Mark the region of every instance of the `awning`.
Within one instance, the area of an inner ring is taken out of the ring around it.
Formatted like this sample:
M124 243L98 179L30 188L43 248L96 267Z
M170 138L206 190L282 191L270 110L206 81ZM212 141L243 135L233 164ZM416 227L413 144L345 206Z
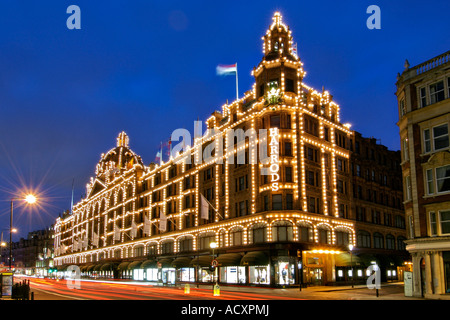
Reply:
M356 257L359 257L361 259L361 263L366 267L368 267L373 264L372 263L372 262L376 262L378 265L379 261L375 256L374 256L370 254L361 254ZM356 256L354 255L353 255L354 257Z
M164 258L159 260L158 259L158 263L160 263L162 268L170 268L171 266L171 262L172 264L173 259L169 258Z
M222 267L229 266L239 266L240 264L240 262L243 256L241 254L237 253L228 253L226 254L222 254L217 257L218 265L218 266Z
M265 252L261 251L252 251L254 252L249 252L241 259L240 264L242 266L267 266L269 263L269 257Z
M177 257L171 264L171 266L175 268L186 268L190 266L190 263L192 259L188 257Z
M57 267L57 271L65 271L69 265L62 265Z
M109 271L114 270L118 267L117 266L115 263L109 262L107 263L106 263L102 265L100 270L103 271Z
M142 261L135 261L131 262L128 266L128 270L139 269L142 263Z
M93 271L93 270L96 265L92 264L93 265L89 265L86 269L87 272L92 271Z
M207 267L211 266L212 256L210 255L201 255L203 256L198 256L191 260L190 265L190 266L194 267L198 266L199 267Z
M144 269L153 268L157 268L157 264L156 260L147 260L145 261L141 264L141 268Z
M128 264L129 266L130 262L124 262L120 263L117 269L123 271L123 270L127 270L128 268Z
M102 264L98 264L94 266L93 271L100 271L102 266Z
M347 267L352 266L354 267L361 266L365 265L360 257L354 254L352 255L348 253L340 253L342 254L335 255L335 263L336 267Z
M89 265L84 265L80 267L80 271L83 272L85 272L87 268Z

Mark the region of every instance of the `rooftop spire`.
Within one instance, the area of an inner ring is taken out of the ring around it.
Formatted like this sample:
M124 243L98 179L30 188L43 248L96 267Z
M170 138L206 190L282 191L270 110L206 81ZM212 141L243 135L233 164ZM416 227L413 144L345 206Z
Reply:
M119 135L117 139L117 147L128 147L129 139L127 134L123 131L119 134Z

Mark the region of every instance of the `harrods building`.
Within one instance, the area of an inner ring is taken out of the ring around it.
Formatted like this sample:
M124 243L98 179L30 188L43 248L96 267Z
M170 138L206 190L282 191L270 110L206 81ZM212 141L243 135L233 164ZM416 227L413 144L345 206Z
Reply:
M116 147L101 156L94 176L87 185L86 197L73 206L73 210L57 219L55 226L55 263L61 275L69 265L78 265L84 278L122 278L168 284L218 282L222 284L289 286L341 283L368 279L367 267L375 263L381 266L383 280L400 280L408 253L404 249L405 231L400 154L377 143L375 139L365 138L340 122L340 109L329 92L324 90L318 91L304 83L305 72L293 44L291 32L276 12L272 24L263 38L263 59L253 70L255 84L243 97L213 112L206 122L207 133L194 138L193 144L176 153L166 162L147 165L130 149L128 136L123 132L118 135ZM217 260L217 269L210 268L213 260ZM355 246L350 253L349 244Z

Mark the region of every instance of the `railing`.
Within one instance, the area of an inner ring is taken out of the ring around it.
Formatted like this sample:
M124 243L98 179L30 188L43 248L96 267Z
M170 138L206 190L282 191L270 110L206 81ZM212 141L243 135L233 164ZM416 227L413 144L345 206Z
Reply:
M411 68L416 70L416 75L418 75L428 71L435 68L448 62L450 62L450 51L447 51L447 52L440 55L425 62L418 65L413 68Z

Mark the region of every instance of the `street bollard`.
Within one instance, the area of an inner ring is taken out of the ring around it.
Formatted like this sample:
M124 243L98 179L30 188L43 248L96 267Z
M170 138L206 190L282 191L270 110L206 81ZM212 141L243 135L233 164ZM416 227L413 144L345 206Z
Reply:
M189 284L185 284L184 294L185 293L186 294L190 294L190 285Z
M31 300L34 300L34 292L31 292Z
M220 288L218 284L217 283L214 287L214 294L212 295L216 296L220 296Z

